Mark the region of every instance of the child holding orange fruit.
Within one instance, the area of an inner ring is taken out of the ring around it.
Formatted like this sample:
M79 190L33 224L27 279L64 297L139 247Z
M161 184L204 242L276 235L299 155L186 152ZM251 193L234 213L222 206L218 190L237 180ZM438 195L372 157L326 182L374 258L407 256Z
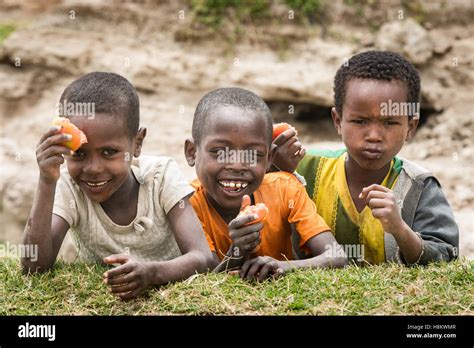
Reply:
M68 115L67 119L56 119L53 126L42 137L37 148L37 157L40 173L37 191L24 234L24 245L37 244L39 252L36 260L26 257L22 258L23 269L28 272L44 271L52 267L66 233L70 229L78 249L80 260L87 262L101 262L118 266L104 273L104 283L109 287L109 291L123 299L133 298L148 287L186 278L196 272L206 271L211 265L211 254L198 219L188 201L193 189L183 178L175 162L167 157L139 156L147 130L139 125L139 99L135 88L124 78L116 74L96 72L87 74L72 82L63 93L60 100L75 103L94 103L96 114L94 118L77 115ZM67 170L60 171L60 166L67 157Z
M195 112L192 129L192 138L185 141L185 155L190 166L196 166L197 180L192 182L197 192L189 199L201 222L214 258L215 271L239 268L241 278L262 280L269 276L278 276L293 268L306 267L343 267L346 263L346 258L323 219L318 215L315 205L307 195L304 186L291 174L282 172L265 174L274 156L275 147L272 143L272 119L270 111L264 101L252 92L238 88L222 88L210 92L201 99ZM312 257L302 260L294 260L291 240L292 224L300 237L300 246ZM222 161L221 153L230 150L256 155L256 161Z

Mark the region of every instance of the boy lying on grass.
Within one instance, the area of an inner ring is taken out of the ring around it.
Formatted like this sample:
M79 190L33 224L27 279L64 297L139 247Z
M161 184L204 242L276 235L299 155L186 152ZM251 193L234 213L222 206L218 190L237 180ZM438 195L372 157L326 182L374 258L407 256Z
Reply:
M240 274L242 278L262 280L269 276L277 276L295 267L342 267L346 265L347 259L323 219L318 215L315 205L307 195L303 185L291 174L285 172L265 174L272 161L275 149L272 145L272 116L265 102L252 92L238 88L222 88L210 92L201 99L195 112L192 128L192 138L185 141L185 153L189 166L196 166L197 179L192 184L197 190L189 199L201 222L214 258L214 263L217 271L234 269L241 267ZM263 203L268 207L268 214L264 222L250 223L258 217L248 213L238 216L244 195L250 196L252 204ZM313 257L303 260L293 260L291 237L292 223L300 237L300 246Z
M335 105L331 112L335 127L347 148L340 151L311 151L299 162L300 158L295 154L294 130L285 131L276 141L280 145L274 162L278 168L291 172L295 170L305 178L307 192L316 204L318 211L331 228L337 241L344 246L362 245L364 261L374 264L390 261L408 264L426 264L431 261L452 260L457 256L459 233L453 214L436 178L427 170L407 160L396 157L405 142L412 139L419 121L419 114L410 111L419 111L420 77L414 66L398 54L381 51L368 51L354 56L337 71L334 84ZM355 259L354 255L348 255L349 259Z
M188 200L193 191L192 187L184 180L174 160L164 157L141 157L132 166L132 157L139 157L147 129L139 126L139 99L136 90L124 77L111 73L94 72L83 76L71 83L65 90L60 99L61 103L93 103L95 111L94 117L79 115L68 115L69 120L85 133L89 141L74 152L62 144L71 137L60 133L60 127L52 127L42 137L37 148L37 159L40 171L40 175L36 194L24 234L24 244L37 244L39 253L37 260L22 258L23 269L28 272L45 271L53 266L66 232L70 229L77 245L80 259L86 262L101 262L121 265L104 273L104 282L110 287L110 291L123 299L129 299L136 296L150 285L156 285L186 278L196 272L206 271L210 266L212 257L200 224ZM67 170L59 171L65 156L67 160Z

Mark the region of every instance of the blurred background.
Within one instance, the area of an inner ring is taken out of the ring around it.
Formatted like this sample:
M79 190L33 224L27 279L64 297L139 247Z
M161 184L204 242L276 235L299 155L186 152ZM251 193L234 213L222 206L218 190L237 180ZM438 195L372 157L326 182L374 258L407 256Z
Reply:
M271 108L276 122L287 121L297 128L306 148L339 148L343 145L332 126L330 111L333 101L333 78L339 66L356 53L371 49L386 49L401 53L419 68L422 83L421 125L414 140L403 148L401 156L411 159L433 171L439 179L453 209L461 231L460 254L474 259L474 233L473 214L474 192L473 136L474 84L474 4L472 0L435 1L407 0L380 1L370 0L222 0L137 1L1 0L0 5L0 120L1 157L0 188L0 242L19 243L32 202L38 176L35 154L36 144L56 113L59 97L66 86L78 76L93 71L109 71L122 74L135 85L140 95L142 125L148 128L143 154L174 156L187 178L194 178L194 169L187 166L183 153L184 140L190 135L193 112L198 101L208 90L225 86L239 86L252 90L264 98ZM67 260L73 260L76 254L68 237L59 255Z

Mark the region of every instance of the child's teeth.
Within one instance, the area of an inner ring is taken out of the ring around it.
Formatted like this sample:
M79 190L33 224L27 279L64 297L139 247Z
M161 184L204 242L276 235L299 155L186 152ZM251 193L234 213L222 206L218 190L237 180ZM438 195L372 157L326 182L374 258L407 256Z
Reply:
M237 182L223 181L219 181L219 182L222 186L227 187L233 188L240 189L246 188L248 185L248 183L242 182Z
M86 183L90 186L96 187L97 186L101 186L105 184L106 183L108 182L106 181L97 183L88 182Z

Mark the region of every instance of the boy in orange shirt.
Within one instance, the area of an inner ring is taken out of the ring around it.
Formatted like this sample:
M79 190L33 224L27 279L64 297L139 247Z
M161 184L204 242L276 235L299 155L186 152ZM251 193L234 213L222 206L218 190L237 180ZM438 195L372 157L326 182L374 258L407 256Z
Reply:
M242 278L262 280L268 276L280 275L294 267L343 267L347 262L344 252L337 243L326 223L317 213L315 205L306 193L304 186L291 174L283 172L265 174L272 161L276 148L271 144L272 134L272 119L270 111L264 101L252 92L238 88L221 88L210 92L201 99L195 112L192 129L193 138L185 141L185 153L189 166L196 166L197 180L192 182L196 190L190 201L201 222L214 258L216 270L227 270L241 267L240 274ZM251 214L239 214L244 195L249 195L253 204L264 203L269 211L265 220L257 223L250 223L258 217ZM301 260L293 260L291 239L292 225L300 236L300 246L312 257Z

